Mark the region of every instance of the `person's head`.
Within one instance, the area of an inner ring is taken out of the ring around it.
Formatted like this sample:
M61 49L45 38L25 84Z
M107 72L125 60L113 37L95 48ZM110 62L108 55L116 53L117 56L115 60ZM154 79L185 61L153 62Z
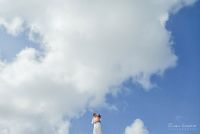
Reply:
M95 113L93 113L93 117L96 117L98 115L95 111Z
M101 119L101 115L99 114L97 114L97 116L99 119L100 120Z
M99 122L101 119L101 115L97 113L93 113L93 118L94 122Z

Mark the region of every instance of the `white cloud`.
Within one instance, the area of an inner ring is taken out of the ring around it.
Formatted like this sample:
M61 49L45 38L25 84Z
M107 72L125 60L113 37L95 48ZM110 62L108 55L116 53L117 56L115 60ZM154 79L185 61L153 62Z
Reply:
M57 0L59 1L45 0L41 1L37 0L22 0L18 1L10 0L0 0L0 23L7 31L10 35L16 35L25 28L31 40L39 41L44 50L43 52L37 50L33 48L26 48L17 55L14 61L7 63L0 60L0 95L1 99L0 104L0 124L11 134L34 134L39 133L44 134L67 133L70 126L70 119L78 116L86 110L90 108L107 105L105 96L110 93L115 92L118 88L112 88L118 86L124 81L132 76L134 82L140 83L146 90L152 87L151 78L152 75L162 75L165 70L175 66L177 58L171 47L170 38L170 34L163 26L167 20L166 14L173 13L183 6L192 4L194 0L167 0L138 1L132 0L120 1L122 0L115 1L111 0L105 1Z
M136 119L130 126L126 127L125 132L125 134L149 134L148 130L146 129L142 120L140 119Z
M22 24L23 26L23 21L18 17L13 18L11 21L7 21L3 18L0 17L0 25L4 26L8 34L10 34L14 36L18 36L16 35L21 32L22 30L23 32L23 29Z

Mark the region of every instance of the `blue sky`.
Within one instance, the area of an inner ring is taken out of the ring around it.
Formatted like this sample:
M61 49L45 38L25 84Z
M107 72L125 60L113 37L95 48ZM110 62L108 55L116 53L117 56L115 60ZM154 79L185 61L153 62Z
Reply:
M98 112L102 113L103 117L103 131L107 134L119 134L123 133L125 127L133 122L134 119L141 118L144 122L146 127L147 127L151 134L200 134L200 91L200 63L199 59L200 55L200 37L199 39L200 31L200 2L198 2L193 6L184 8L176 14L171 16L167 24L167 29L172 32L173 46L175 52L178 57L178 63L176 67L167 71L166 72L163 77L153 77L153 82L157 84L157 88L152 89L151 91L147 92L143 90L139 87L133 84L129 81L125 82L126 87L130 89L130 90L123 94L121 94L117 97L108 96L107 98L109 102L114 104L118 107L119 111L110 111L106 109L97 109ZM75 134L87 134L91 132L92 127L90 123L91 112L87 112L84 116L79 119L73 120L71 132ZM169 123L180 124L194 124L198 126L197 129L189 131L177 131L179 130L171 131L167 128Z
M168 69L163 76L154 75L152 78L152 82L156 84L157 86L149 91L145 91L141 85L132 83L130 79L124 82L123 87L127 89L121 91L117 96L107 95L107 102L116 106L118 110L113 110L106 108L102 108L100 107L87 112L78 118L73 118L70 127L70 134L90 134L92 131L91 119L92 111L98 112L102 114L102 125L104 134L120 134L124 133L124 129L132 123L136 119L141 119L144 123L150 134L199 134L200 132L200 81L200 63L199 59L200 55L200 37L199 39L200 31L200 3L199 1L192 6L184 8L174 15L171 15L167 23L166 28L171 31L173 44L173 49L178 58L177 65L176 67ZM40 45L29 40L26 31L21 33L15 37L7 34L4 28L0 27L0 58L9 62L15 59L15 55L26 47L36 48L37 50L41 50ZM182 130L169 130L168 123L197 125L196 129L188 130L190 131Z
M8 61L9 62L13 60L14 60L15 57L17 53L18 53L23 49L26 47L30 47L35 48L39 50L41 50L41 49L40 45L35 42L33 42L29 40L27 35L25 31L24 33L18 35L17 37L13 36L9 36L8 33L7 35L5 30L2 26L0 29L0 37L1 41L0 48L1 46L0 53L0 57L4 60Z

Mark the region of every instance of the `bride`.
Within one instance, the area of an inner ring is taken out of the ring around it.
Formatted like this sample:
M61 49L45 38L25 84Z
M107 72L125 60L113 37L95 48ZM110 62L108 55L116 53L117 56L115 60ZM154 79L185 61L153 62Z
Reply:
M93 113L92 121L93 127L93 134L102 134L101 121L101 115L96 113Z

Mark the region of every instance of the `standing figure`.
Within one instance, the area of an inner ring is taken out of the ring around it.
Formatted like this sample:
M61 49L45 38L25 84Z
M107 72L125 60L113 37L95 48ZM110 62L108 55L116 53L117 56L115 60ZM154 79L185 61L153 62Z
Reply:
M102 134L101 120L101 115L96 113L93 113L92 121L93 127L93 134Z

